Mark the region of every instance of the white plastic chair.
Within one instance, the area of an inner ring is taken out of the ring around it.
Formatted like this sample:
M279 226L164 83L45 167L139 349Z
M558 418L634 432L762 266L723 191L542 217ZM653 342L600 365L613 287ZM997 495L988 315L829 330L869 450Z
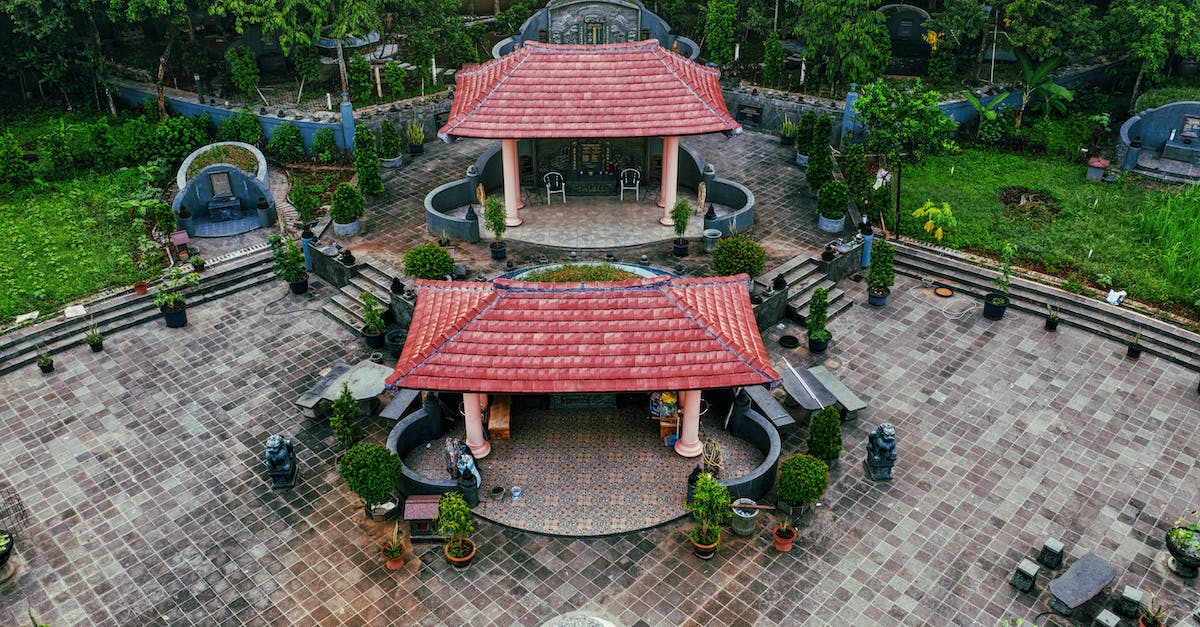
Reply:
M621 172L620 179L620 199L623 200L623 194L625 190L630 189L635 190L635 201L640 201L640 172L633 168L627 168Z
M551 197L554 194L562 194L563 204L566 204L565 189L565 182L563 176L559 173L555 171L551 171L546 174L543 179L547 190L547 204L550 205Z

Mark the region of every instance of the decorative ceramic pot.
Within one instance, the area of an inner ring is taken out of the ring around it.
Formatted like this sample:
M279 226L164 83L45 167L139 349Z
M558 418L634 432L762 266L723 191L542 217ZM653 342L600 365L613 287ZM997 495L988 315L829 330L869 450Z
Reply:
M1177 575L1184 578L1195 578L1200 572L1200 556L1193 555L1186 551L1173 540L1171 538L1168 531L1165 541L1167 548L1172 557L1168 560L1168 567Z
M781 552L790 552L797 536L795 528L788 526L785 533L783 526L775 528L772 533L773 535L774 548Z

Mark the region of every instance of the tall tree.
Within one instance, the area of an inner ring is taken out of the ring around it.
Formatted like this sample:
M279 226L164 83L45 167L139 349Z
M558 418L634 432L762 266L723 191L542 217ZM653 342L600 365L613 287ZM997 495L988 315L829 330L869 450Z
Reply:
M1126 52L1138 65L1138 73L1131 93L1131 102L1136 102L1142 83L1147 74L1154 76L1164 68L1169 55L1173 53L1183 56L1194 56L1200 53L1200 3L1195 0L1117 0L1110 8L1106 18L1106 25L1112 50Z
M871 0L840 0L835 2L787 0L801 8L795 32L804 42L806 62L812 75L818 80L833 86L847 81L863 84L872 81L882 74L890 58L890 40L881 15L874 11L876 3Z
M1040 62L1053 57L1068 59L1089 55L1095 51L1098 41L1099 23L1094 13L1095 5L1084 0L1004 0L1002 12L1005 29L1015 49L1023 51L1030 59Z
M734 61L734 28L737 15L737 5L735 0L708 0L705 7L704 47L710 60L725 67Z
M975 62L974 75L977 79L987 47L988 37L983 36L992 28L991 16L983 10L978 0L944 0L941 9L931 13L931 18L925 23L925 27L933 31L946 34L947 40L953 42L957 48L966 50L967 46L977 41L978 45Z

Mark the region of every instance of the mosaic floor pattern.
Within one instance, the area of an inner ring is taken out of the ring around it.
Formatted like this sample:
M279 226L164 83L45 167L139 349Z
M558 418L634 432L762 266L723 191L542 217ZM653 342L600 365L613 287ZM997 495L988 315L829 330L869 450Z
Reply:
M493 442L492 452L478 463L483 482L475 513L489 520L522 530L569 536L598 536L652 527L685 515L684 506L686 479L700 458L682 458L658 438L658 422L645 419L632 408L606 410L574 410L522 409L513 411L510 440ZM762 463L762 454L748 442L728 435L716 419L702 419L701 437L710 436L721 446L725 468L722 476L738 477ZM439 442L414 450L404 462L429 477L445 476L443 452ZM503 500L492 500L487 493L497 484L507 489ZM521 486L522 498L512 499L511 486ZM453 437L463 438L461 423Z

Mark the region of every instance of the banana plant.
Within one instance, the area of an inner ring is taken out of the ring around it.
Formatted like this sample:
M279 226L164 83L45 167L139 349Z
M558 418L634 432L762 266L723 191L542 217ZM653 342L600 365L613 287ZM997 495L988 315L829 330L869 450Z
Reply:
M1055 83L1050 78L1050 74L1061 64L1061 59L1052 57L1045 60L1035 67L1031 59L1024 52L1014 51L1023 75L1023 90L1021 96L1021 104L1015 124L1016 129L1021 127L1023 115L1031 99L1038 94L1042 95L1044 111L1048 113L1051 108L1066 109L1061 101L1073 101L1073 92Z
M982 126L984 121L993 121L997 118L999 106L1008 94L1002 93L995 96L986 103L982 103L969 91L963 91L964 98L973 106L979 117L976 130L975 139L978 140Z

